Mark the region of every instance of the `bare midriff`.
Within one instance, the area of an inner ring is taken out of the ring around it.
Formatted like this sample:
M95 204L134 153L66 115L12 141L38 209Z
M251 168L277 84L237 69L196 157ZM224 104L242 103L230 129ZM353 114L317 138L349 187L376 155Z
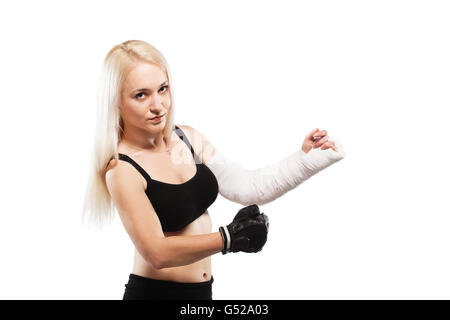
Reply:
M137 250L135 250L133 273L140 276L160 280L165 280L177 282L188 282L188 283L209 281L211 278L211 256L195 262L191 264L182 266L158 269L154 268L151 264L144 260ZM208 211L205 211L201 216L179 231L173 232L164 232L164 236L184 236L197 235L211 233L212 229L212 223Z

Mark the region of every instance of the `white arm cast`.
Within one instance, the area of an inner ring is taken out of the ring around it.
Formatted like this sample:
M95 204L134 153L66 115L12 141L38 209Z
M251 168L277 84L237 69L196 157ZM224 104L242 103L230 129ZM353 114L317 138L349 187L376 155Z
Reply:
M315 174L345 157L345 151L341 144L336 140L328 136L328 140L335 142L336 152L330 148L325 150L318 148L313 148L307 154L301 150L297 151L286 158L278 162L268 166L254 170L247 170L235 162L227 158L216 149L215 155L206 163L208 167L214 174L218 182L219 192L225 198L232 201L246 206L253 204L262 205L271 202L297 186Z

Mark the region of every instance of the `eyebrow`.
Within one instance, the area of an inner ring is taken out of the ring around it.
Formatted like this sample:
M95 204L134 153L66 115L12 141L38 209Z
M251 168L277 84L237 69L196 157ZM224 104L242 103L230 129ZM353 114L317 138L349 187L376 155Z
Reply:
M145 88L139 88L141 89L136 89L132 91L132 93L138 91L150 91L149 89ZM168 83L167 81L163 81L165 82L161 83L159 87L163 86L163 85Z

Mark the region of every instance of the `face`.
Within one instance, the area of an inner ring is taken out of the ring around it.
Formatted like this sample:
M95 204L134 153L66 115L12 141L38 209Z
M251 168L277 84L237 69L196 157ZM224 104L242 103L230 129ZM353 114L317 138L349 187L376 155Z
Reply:
M121 97L121 108L120 112L126 131L133 127L143 129L151 133L155 133L159 132L164 128L171 103L168 79L165 73L156 64L145 62L139 62L129 73L125 79L123 85ZM163 115L160 119L155 121L149 119Z

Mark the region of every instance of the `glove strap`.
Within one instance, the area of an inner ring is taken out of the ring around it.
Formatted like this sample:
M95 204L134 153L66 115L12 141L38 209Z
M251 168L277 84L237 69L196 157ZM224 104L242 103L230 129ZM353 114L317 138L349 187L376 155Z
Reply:
M231 245L231 241L229 233L227 228L222 226L218 228L220 229L219 230L223 239L223 248L222 253L223 255L229 252Z

